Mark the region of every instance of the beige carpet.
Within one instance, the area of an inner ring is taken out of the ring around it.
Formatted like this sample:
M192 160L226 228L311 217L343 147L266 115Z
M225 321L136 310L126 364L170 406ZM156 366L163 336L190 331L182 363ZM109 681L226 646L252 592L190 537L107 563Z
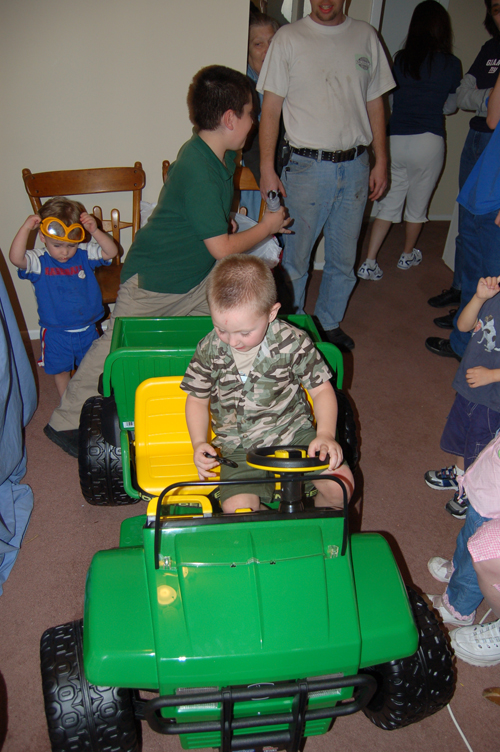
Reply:
M440 433L453 398L451 384L458 362L434 356L424 348L425 337L440 334L431 319L446 312L430 308L425 300L451 284L451 273L440 260L448 224L436 221L425 226L419 245L424 255L421 266L405 272L395 269L402 247L402 229L394 228L378 259L385 276L379 283L361 281L354 292L343 326L356 342L355 351L345 357L345 384L356 405L360 423L361 454L354 521L365 531L381 531L390 542L406 581L423 592L442 592L445 588L430 577L425 563L432 555L452 556L460 523L443 510L449 495L428 489L423 480L424 471L448 464L448 457L439 450ZM76 462L47 440L42 430L58 400L52 379L40 371L40 406L27 430L28 464L27 480L34 489L35 508L22 550L0 599L1 629L0 652L0 747L6 752L48 752L50 748L46 731L39 670L39 639L45 628L82 617L86 570L95 551L117 545L120 521L143 510L141 505L115 509L90 507L80 495ZM399 752L458 752L466 748L446 709L421 723L392 733L377 729L361 714L337 720L328 736L310 738L305 748L310 752ZM481 697L482 688L500 684L500 667L476 668L457 661L457 690L450 705L474 752L495 752L499 749L500 708ZM180 750L178 740L158 736L144 726L143 752ZM310 288L309 303L315 298L320 273L316 272ZM314 640L314 623L311 619L311 636Z

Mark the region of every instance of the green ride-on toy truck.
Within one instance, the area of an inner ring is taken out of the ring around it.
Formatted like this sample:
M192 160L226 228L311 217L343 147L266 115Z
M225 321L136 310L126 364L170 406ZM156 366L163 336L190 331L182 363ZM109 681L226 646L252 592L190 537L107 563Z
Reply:
M388 543L379 533L348 533L347 493L342 511L314 508L303 496L303 477L315 478L326 465L306 456L306 448L274 447L249 454L246 461L275 475L280 497L267 511L221 514L214 500L214 482L198 482L184 415L185 394L180 388L181 375L148 379L137 388L134 418L135 472L137 488L150 499L146 513L123 521L118 547L95 554L87 576L83 619L46 630L41 641L41 666L47 723L53 752L135 752L140 749L140 720L161 734L179 735L183 749L218 748L224 752L302 750L307 737L327 733L336 717L361 710L377 725L390 731L421 720L446 706L455 690L451 651L435 617L420 596L405 587Z

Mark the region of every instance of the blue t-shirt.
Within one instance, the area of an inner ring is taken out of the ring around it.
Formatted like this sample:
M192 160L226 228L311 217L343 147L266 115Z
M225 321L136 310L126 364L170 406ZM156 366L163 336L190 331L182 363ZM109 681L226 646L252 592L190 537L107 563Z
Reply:
M435 53L430 71L427 57L420 68L420 80L416 80L409 75L403 73L399 56L397 55L392 72L398 86L393 95L393 110L389 124L389 135L411 135L429 132L444 137L445 133L443 107L448 95L455 92L461 81L461 64L459 59L453 55L446 55L442 53Z
M465 377L466 371L470 368L480 366L490 369L500 368L500 293L486 301L481 308L478 317L478 322L467 346L453 383L453 388L467 400L490 408L496 412L500 412L500 381L490 384L473 388L468 385Z
M39 322L42 327L68 330L83 328L94 323L104 316L100 287L94 275L94 269L100 265L111 265L111 260L105 261L102 257L102 250L95 240L78 246L76 254L66 262L60 262L50 256L45 248L27 251L26 256L28 263L27 270L18 269L18 276L22 279L28 279L33 283L38 306Z
M500 123L496 128L483 152L474 166L457 198L458 202L473 214L481 215L498 211L500 207Z

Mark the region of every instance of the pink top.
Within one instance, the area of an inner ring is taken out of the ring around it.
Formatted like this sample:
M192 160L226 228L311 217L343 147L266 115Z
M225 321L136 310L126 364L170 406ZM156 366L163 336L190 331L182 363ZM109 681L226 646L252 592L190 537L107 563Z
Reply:
M463 475L457 479L460 491L464 490L472 506L481 516L495 519L500 518L500 434L489 443Z

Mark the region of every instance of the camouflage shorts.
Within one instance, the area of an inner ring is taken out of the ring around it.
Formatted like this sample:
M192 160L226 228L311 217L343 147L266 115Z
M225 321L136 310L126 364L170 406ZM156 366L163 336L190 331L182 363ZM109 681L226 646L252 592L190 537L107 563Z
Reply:
M250 467L246 462L247 450L238 449L231 453L222 451L222 455L238 463L238 468L231 468L221 464L221 480L259 479L274 479L274 474ZM237 494L249 493L258 495L263 503L270 503L275 493L275 487L274 482L268 483L263 482L262 484L254 484L234 486L220 486L220 500L221 504L229 498ZM297 432L291 445L309 445L316 435L316 431L312 428L306 428ZM305 484L306 495L316 495L316 489L311 481Z

